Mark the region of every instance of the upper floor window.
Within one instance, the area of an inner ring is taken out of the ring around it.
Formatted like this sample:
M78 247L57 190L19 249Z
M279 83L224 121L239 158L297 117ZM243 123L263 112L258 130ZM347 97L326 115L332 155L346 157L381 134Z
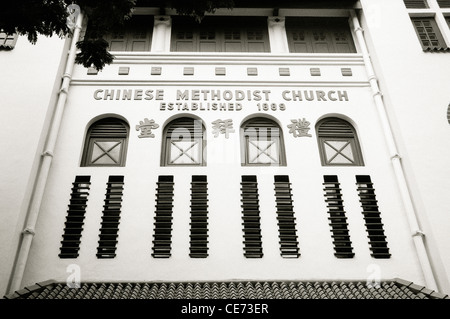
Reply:
M404 5L405 3L406 8L410 9L411 8L429 8L427 1L428 0L404 0Z
M86 137L81 166L125 166L126 153L127 149L127 143L129 128L125 122L117 118L110 117L99 120L92 124L88 130Z
M282 132L278 124L273 120L263 117L258 117L245 121L241 127L241 164L246 166L261 165L267 165L284 166L286 163L284 148L284 144L282 136Z
M183 117L174 120L167 124L164 130L162 146L162 157L161 166L182 165L202 166L206 165L205 160L204 148L206 143L203 138L204 134L204 127L201 120L197 120L189 117Z
M5 32L1 32L0 30L0 49L7 50L12 50L16 44L17 38L18 37L16 33L12 34L6 34Z
M324 18L308 17L287 17L285 25L288 39L289 49L290 53L356 53L356 48L352 36L347 18L338 18L328 17Z
M447 48L443 37L438 27L434 18L432 17L411 17L414 27L423 49L426 50L433 50Z
M319 147L319 151L321 156L321 161L323 166L363 166L364 164L356 132L352 125L346 121L338 118L325 118L317 123L316 127Z
M200 24L189 18L185 17L175 16L172 21L172 34L171 51L186 52L269 52L270 50L268 34L267 17L205 17Z
M134 16L129 20L125 22L124 26L107 34L104 38L109 44L109 51L150 51L150 48L152 36L154 21L153 16L143 15Z

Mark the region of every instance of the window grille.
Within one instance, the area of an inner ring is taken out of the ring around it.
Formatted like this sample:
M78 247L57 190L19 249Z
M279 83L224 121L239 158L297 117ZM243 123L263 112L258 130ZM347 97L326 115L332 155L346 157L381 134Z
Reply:
M371 256L375 258L390 258L389 248L387 246L386 235L385 237L381 216L377 202L374 188L370 176L362 175L356 175L356 183L362 209L362 212L364 216L365 224L368 235L370 248L372 252Z
M97 258L114 258L116 255L116 246L118 242L118 233L120 221L120 216L122 204L122 200L124 181L124 176L109 176L107 184L105 199L99 238L97 252Z
M172 230L174 185L173 176L159 176L156 191L156 205L154 221L153 251L152 256L155 258L169 258L171 255L171 251L172 235L171 237Z
M320 153L323 166L363 166L364 164L356 132L351 124L346 121L338 118L325 118L317 123L317 133Z
M81 166L125 166L128 133L129 129L127 124L123 121L119 119L110 117L102 119L92 124L87 133Z
M433 17L411 17L414 27L421 44L424 51L431 51L448 50L448 49L437 25Z
M106 35L104 39L108 42L110 51L150 51L151 42L154 23L153 20L153 16L144 16L134 16L118 29Z
M332 236L335 253L333 254L338 258L353 258L354 254L349 232L346 214L344 207L341 191L340 184L336 175L324 176L324 195L327 206Z
M244 256L247 258L263 258L262 242L262 238L260 224L259 196L258 191L258 185L256 176L250 175L250 176L241 176L241 192L242 212L244 244Z
M190 234L190 257L195 258L206 258L208 255L208 209L207 176L200 175L198 176L192 176L191 187L191 220L190 227L191 225Z
M289 181L289 176L285 175L274 176L274 182L277 212L277 216L279 232L279 240L281 255L283 257L297 258L300 256L297 237L296 226L296 218L294 217L293 202L291 190L291 184Z
M266 18L260 17L205 17L200 24L194 22L190 19L185 17L175 16L172 22L172 36L171 51L186 52L270 52L267 22Z
M404 0L404 3L407 9L408 8L414 9L417 8L429 8L427 1L428 0Z
M204 132L204 127L201 120L197 120L188 117L184 117L173 120L165 127L162 154L162 166L182 165L201 166L206 165L204 152L205 142L203 138Z
M72 184L72 191L70 201L68 207L64 231L63 238L61 244L59 258L78 258L80 246L84 222L90 186L90 176L76 176L75 180Z
M246 165L250 166L257 165L266 165L285 166L286 164L283 139L281 130L277 123L270 119L261 117L253 118L242 124L241 131L241 140L242 156L241 161L242 165Z
M10 50L14 49L15 45L17 41L18 36L16 33L12 34L6 34L5 32L1 32L0 30L0 50Z
M330 17L324 18L300 17L286 17L286 31L288 39L289 49L290 53L356 53L356 49L347 18L334 18Z

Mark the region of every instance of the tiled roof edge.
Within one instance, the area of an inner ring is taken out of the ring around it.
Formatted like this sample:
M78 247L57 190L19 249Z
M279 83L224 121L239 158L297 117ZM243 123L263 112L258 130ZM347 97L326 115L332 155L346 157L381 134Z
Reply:
M427 48L423 50L426 52L446 52L450 51L450 47L427 47Z
M391 280L386 280L386 282L391 282L399 286L405 287L410 290L418 296L424 296L424 298L437 299L450 299L450 296L427 288L424 286L418 285L410 281L405 280L400 278L395 278ZM62 283L55 280L46 280L33 285L27 286L15 292L4 296L3 299L17 299L23 296L31 294L52 285L57 285ZM85 284L97 284L99 283L93 282L85 282ZM352 282L352 280L349 281Z
M404 280L400 278L394 278L392 281L398 285L407 287L409 289L415 293L419 294L419 293L433 299L450 299L449 295L434 291L434 290L429 289L424 286L418 285L410 281Z
M48 280L37 283L33 285L27 286L22 289L16 291L3 297L5 299L15 299L23 295L26 295L32 293L45 287L49 285L55 284L59 283L55 280Z

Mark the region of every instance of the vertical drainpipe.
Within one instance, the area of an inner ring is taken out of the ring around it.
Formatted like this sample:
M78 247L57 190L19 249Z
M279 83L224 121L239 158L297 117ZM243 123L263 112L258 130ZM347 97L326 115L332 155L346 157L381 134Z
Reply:
M36 179L34 190L30 204L25 228L22 233L22 239L11 280L10 293L13 293L21 288L21 284L31 245L35 232L35 227L38 217L47 180L53 157L54 150L59 131L66 102L74 64L76 52L76 42L79 40L83 16L81 12L77 18L67 60L60 90L55 110L48 135L45 150L42 155L42 158Z
M350 10L350 13L354 28L362 53L365 65L377 110L383 129L397 182L405 209L411 232L411 233L418 257L425 280L427 288L437 291L437 285L434 277L433 272L424 242L424 234L420 229L415 210L404 173L401 158L396 147L393 134L386 111L382 96L366 44L361 26L360 26L358 18L354 10Z

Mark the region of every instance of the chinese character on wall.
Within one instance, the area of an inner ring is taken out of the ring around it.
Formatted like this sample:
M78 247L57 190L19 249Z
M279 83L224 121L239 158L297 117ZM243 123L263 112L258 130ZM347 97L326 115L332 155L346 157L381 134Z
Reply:
M218 137L220 133L221 134L225 134L225 138L229 139L229 133L234 133L235 131L233 127L232 119L223 120L219 119L213 122L212 121L213 127L213 131L214 137Z
M313 136L307 132L311 129L309 127L310 123L303 118L302 120L291 119L292 124L287 125L287 126L290 130L289 129L289 133L292 133L294 137L300 137L307 136L305 137L309 137Z
M152 129L155 129L159 127L159 125L155 123L156 122L152 119L153 120L148 120L148 118L145 118L144 121L140 121L139 123L141 124L137 125L136 126L136 130L138 131L140 130L141 132L139 136L137 137L142 138L153 138L156 136L152 133Z

